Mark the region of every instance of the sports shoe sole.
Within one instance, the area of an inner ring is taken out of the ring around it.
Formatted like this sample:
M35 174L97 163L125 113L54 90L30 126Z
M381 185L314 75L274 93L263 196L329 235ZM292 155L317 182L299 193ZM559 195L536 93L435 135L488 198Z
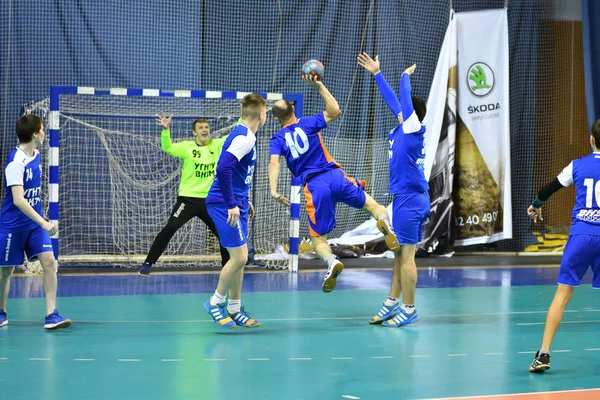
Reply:
M378 230L384 234L385 243L389 250L396 252L400 250L400 245L397 238L394 233L389 230L387 224L382 220L377 220L377 226Z
M144 274L139 271L138 270L138 275L144 278L149 278L149 274L150 276L149 272L148 274Z
M542 364L540 365L539 365L534 368L531 368L530 366L529 372L536 373L542 373L551 368L549 364Z
M4 320L1 324L0 322L0 327L3 327L8 325L8 320L5 321Z
M342 263L338 261L332 268L332 272L330 276L324 280L322 287L323 292L328 293L334 290L336 286L337 282L337 278L342 272L344 268L343 264Z
M394 318L395 317L397 313L393 313L389 318L376 320L374 319L376 317L373 317L373 319L368 320L368 323L371 324L375 325L377 324L381 324L385 321L387 321ZM379 317L377 316L377 318L381 318Z
M44 325L44 329L49 330L55 330L57 329L70 327L72 325L72 321L68 319L55 324L46 324Z

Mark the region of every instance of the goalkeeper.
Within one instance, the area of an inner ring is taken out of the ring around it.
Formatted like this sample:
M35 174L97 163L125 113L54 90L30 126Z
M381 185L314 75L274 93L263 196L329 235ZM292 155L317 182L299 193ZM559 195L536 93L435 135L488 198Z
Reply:
M202 119L197 119L192 124L192 131L194 139L176 143L171 142L170 129L172 117L167 118L163 113L156 118L156 122L163 128L161 135L161 147L164 152L183 161L182 172L177 200L167 224L156 237L144 262L139 271L139 275L149 278L151 267L159 258L176 232L186 223L194 217L199 217L207 226L214 235L218 238L215 226L207 211L205 199L213 182L215 170L226 136L216 139L211 139L209 121ZM229 252L220 245L221 261L223 266L229 259Z

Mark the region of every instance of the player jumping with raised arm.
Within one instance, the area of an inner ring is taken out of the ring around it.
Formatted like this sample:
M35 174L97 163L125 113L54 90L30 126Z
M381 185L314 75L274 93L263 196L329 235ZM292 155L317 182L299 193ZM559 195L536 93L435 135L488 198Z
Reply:
M429 187L424 175L424 141L425 127L422 123L426 113L426 104L420 97L411 95L410 75L414 72L416 65L406 69L402 75L399 86L400 101L381 73L377 55L373 61L365 52L357 56L358 63L372 74L386 103L400 123L388 136L389 146L390 186L389 192L394 195L393 202L392 224L401 249L395 253L394 267L389 295L379 312L368 321L372 324L381 324L388 327L395 327L409 324L420 320L415 307L415 298L417 278L415 259L416 246L422 239L422 231L423 225L430 213L430 200L428 192ZM399 300L402 293L402 305Z
M384 233L387 246L396 251L399 245L390 225L386 209L364 192L365 182L348 177L328 152L319 132L341 115L337 102L322 82L314 77L304 78L307 83L317 89L325 104L325 111L314 116L296 119L292 103L286 100L281 100L276 103L271 111L281 124L283 128L271 138L270 151L269 177L271 194L275 199L284 204L289 204L288 199L278 193L277 185L280 168L280 157L283 155L292 174L304 187L310 232L314 249L318 256L327 263L328 269L321 289L327 293L335 289L337 277L343 270L343 265L333 254L327 242L327 234L335 228L335 207L339 201L355 208L362 208L378 220L377 226Z
M254 210L248 199L248 194L252 181L256 160L256 132L266 123L266 101L258 94L248 94L242 100L241 108L242 118L241 123L232 130L224 144L217 166L215 180L210 190L206 201L209 214L214 222L222 245L229 251L230 258L221 271L217 288L213 296L205 302L204 307L216 323L227 328L233 328L237 325L247 327L258 327L262 323L250 317L241 305L241 292L245 265L248 258L247 238L248 234L248 218L253 216ZM229 292L229 299L225 297Z
M6 309L11 276L15 267L23 264L25 260L24 255L30 260L38 259L43 269L44 277L43 281L46 300L46 314L44 328L49 329L65 328L71 325L71 320L61 317L56 309L57 279L57 265L50 236L57 232L57 227L44 219L43 215L41 195L41 173L40 154L38 149L43 143L45 136L42 118L34 115L20 117L16 125L16 130L19 144L8 158L4 174L6 195L1 208L0 223L0 327L8 324Z
M156 118L156 123L162 126L161 139L161 147L164 152L174 157L180 158L183 162L177 201L166 225L157 235L143 264L138 274L147 278L150 274L151 267L159 258L176 232L186 223L194 217L200 218L207 226L214 235L218 238L215 226L206 209L206 197L213 182L216 165L226 136L218 139L211 139L209 121L202 119L197 119L192 124L193 139L177 143L172 143L170 132L172 116L168 118L162 113ZM229 260L229 254L225 248L220 246L222 267Z
M541 348L536 354L529 370L531 372L543 372L550 368L550 348L554 337L562 319L565 307L569 302L575 287L578 287L587 270L591 267L593 272L592 288L600 289L600 120L596 120L591 129L590 142L593 153L571 162L555 179L540 190L534 202L528 209L528 213L535 223L542 220L541 211L541 206L554 192L575 183L575 204L572 214L572 221L569 235L562 259L557 280L558 286L553 300L549 308L546 319Z

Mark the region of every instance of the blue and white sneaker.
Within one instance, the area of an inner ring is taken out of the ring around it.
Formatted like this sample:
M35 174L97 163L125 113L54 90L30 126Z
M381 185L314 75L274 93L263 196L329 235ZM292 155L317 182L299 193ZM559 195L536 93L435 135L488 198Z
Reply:
M53 330L62 328L66 328L71 326L72 322L70 319L65 319L59 315L57 310L55 309L53 313L45 317L45 321L44 328L49 330Z
M392 327L397 327L407 325L418 321L420 318L417 312L416 307L413 312L409 314L403 309L400 307L396 316L389 320L383 322L381 326Z
M228 313L231 318L237 326L240 326L250 328L259 327L263 323L250 317L249 313L245 312L244 306L242 306L239 312L235 313Z
M4 327L4 326L8 325L8 320L6 312L4 310L0 309L0 327Z
M329 266L322 285L322 292L328 293L334 290L336 286L337 282L337 277L343 272L344 266L342 262L337 259Z
M380 324L386 321L391 319L395 316L400 312L400 304L398 303L392 306L386 306L384 302L382 307L377 314L369 319L369 324Z
M217 324L226 328L235 328L236 324L228 314L226 310L226 303L218 304L213 304L209 298L204 304L204 308Z
M139 271L138 270L138 275L139 275L145 278L149 278L151 267L151 265L147 263L143 263L141 267Z

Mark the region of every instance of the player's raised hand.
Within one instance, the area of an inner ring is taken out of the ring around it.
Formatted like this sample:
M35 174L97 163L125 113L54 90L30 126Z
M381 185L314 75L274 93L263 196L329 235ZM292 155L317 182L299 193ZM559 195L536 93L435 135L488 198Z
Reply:
M403 72L406 73L410 75L412 75L414 72L416 68L416 64L414 64L408 68Z
M374 60L365 52L357 56L357 60L358 64L365 68L369 72L374 75L380 72L380 64L379 59L377 54Z
M157 118L155 120L157 124L161 126L166 130L170 129L170 123L171 125L173 115L172 114L167 118L163 111L159 114L157 114Z
M533 223L537 223L539 219L539 221L543 221L541 210L541 208L536 208L532 206L534 205L530 205L528 209L528 214L531 219L533 219Z
M249 202L249 217L252 218L256 215L255 210L252 203L249 200L248 204Z
M322 82L319 80L318 76L312 75L308 76L303 76L304 81L309 85L317 88L321 86L324 86Z
M231 227L235 227L238 222L240 215L240 211L238 207L237 206L231 209L228 209L228 217L227 222Z
M58 227L54 224L47 221L46 221L41 225L42 229L43 229L48 232L50 236L54 236L58 231Z
M271 196L276 200L276 201L286 206L290 206L290 200L288 199L284 196L278 193L276 193Z

